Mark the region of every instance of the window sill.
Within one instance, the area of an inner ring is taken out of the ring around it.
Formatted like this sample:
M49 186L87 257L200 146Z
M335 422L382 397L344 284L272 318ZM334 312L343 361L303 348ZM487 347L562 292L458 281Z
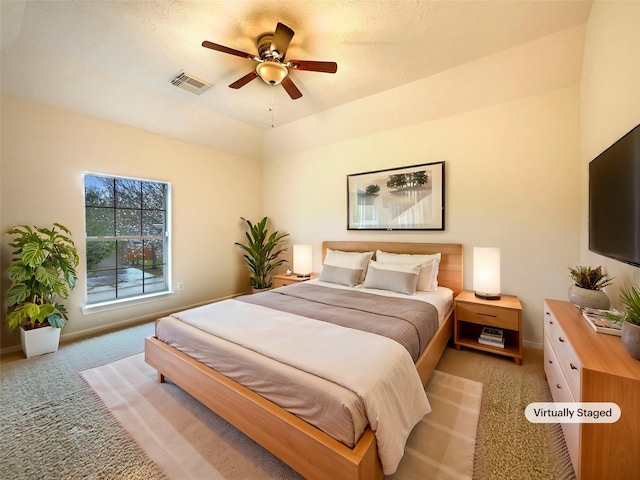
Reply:
M173 291L167 291L141 296L128 298L93 304L82 307L82 311L83 315L87 315L120 309L158 301L164 299L173 297L174 293Z

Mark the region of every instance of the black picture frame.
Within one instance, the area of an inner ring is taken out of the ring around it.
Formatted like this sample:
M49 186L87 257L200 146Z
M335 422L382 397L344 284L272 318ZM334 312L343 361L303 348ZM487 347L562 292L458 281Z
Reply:
M347 175L347 230L382 230L386 231L423 230L436 230L441 231L445 229L445 161L373 171Z

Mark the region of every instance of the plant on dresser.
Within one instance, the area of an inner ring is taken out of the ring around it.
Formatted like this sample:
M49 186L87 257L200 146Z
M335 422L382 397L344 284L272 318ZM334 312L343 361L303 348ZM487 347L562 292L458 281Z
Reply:
M602 289L612 284L613 280L603 273L600 266L593 268L589 266L577 266L569 268L571 277L574 283L569 290L569 300L574 304L580 307L584 307L605 310L609 309L610 305L610 300L606 294Z
M620 301L624 308L623 313L607 312L607 317L616 321L623 322L621 333L622 342L632 357L640 360L640 286L636 285L628 289L620 289Z

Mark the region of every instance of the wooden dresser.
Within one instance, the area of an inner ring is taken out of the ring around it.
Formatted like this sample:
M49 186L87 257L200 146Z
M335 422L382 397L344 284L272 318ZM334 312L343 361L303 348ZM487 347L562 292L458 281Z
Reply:
M544 300L544 351L545 373L555 402L614 402L621 408L621 418L615 423L562 423L562 428L576 475L578 479L640 479L640 362L629 355L619 337L595 332L582 316L578 309L569 302L554 300Z

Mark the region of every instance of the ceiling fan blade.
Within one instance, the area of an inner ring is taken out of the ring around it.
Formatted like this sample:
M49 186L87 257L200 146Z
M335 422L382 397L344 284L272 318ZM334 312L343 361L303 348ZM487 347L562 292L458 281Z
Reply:
M334 62L308 61L304 60L292 60L288 62L290 67L298 70L311 71L326 73L337 73L337 64Z
M282 82L281 84L285 90L286 90L290 97L294 100L299 98L302 97L302 93L300 91L293 82L290 77L287 76Z
M229 54L245 58L252 59L254 58L254 55L224 46L207 41L204 41L202 44L203 47L209 48L220 52Z
M258 77L257 72L253 71L251 72L229 85L229 87L234 89L238 89L242 87L254 79Z
M271 44L271 51L278 51L280 59L284 59L287 49L294 35L294 31L287 26L281 23L278 23L275 31L273 37Z

